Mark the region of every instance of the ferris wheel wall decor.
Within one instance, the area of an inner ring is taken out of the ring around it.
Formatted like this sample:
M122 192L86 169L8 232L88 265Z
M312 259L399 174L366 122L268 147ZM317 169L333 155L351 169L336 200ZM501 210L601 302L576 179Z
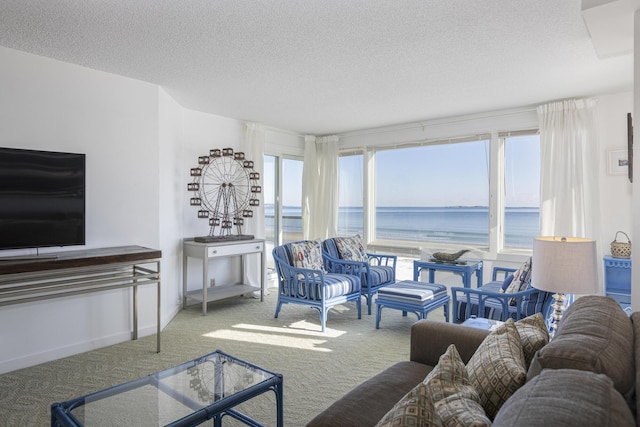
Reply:
M260 174L253 169L255 162L245 159L244 152L234 152L233 148L211 149L208 155L198 157L198 167L190 168L190 174L193 180L188 186L188 191L194 193L190 200L190 205L198 208L198 218L207 219L210 227L209 236L195 237L195 241L208 243L213 242L231 240L251 240L255 236L241 234L245 219L253 217L253 208L260 205L258 195L262 189L259 184Z

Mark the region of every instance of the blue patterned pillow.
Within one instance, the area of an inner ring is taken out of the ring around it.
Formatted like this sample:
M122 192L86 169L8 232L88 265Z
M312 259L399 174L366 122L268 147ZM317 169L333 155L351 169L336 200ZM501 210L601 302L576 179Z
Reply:
M351 237L336 237L335 240L338 251L340 254L341 259L353 261L368 262L368 257L360 236L356 235Z
M309 241L304 241L302 242L291 243L291 250L294 263L294 266L298 268L303 268L307 269L320 270L324 271L323 265L322 252L320 246L317 242Z

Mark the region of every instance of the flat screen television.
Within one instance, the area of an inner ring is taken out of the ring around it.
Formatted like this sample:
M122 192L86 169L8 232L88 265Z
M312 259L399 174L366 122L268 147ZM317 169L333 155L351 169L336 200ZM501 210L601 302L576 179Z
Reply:
M0 249L38 248L45 247L79 245L85 244L85 154L55 152L8 148L0 148Z

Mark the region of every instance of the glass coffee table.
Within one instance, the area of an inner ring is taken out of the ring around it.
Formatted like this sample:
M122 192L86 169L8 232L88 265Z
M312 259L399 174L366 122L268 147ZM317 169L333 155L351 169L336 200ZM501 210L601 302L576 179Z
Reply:
M51 426L107 426L120 425L143 426L194 426L211 419L215 427L221 426L223 417L230 416L249 426L263 426L255 420L232 408L268 391L274 391L276 398L277 427L283 427L283 376L218 351L149 376L61 403L54 403L51 407Z

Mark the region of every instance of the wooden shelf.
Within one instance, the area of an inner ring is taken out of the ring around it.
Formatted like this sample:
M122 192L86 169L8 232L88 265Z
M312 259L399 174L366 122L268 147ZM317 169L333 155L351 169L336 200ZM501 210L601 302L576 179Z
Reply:
M207 288L207 302L211 302L233 297L240 296L258 291L259 292L261 288L243 284L230 284L232 285L215 286ZM197 290L189 291L186 295L188 299L201 303L203 300L203 291L199 289Z

